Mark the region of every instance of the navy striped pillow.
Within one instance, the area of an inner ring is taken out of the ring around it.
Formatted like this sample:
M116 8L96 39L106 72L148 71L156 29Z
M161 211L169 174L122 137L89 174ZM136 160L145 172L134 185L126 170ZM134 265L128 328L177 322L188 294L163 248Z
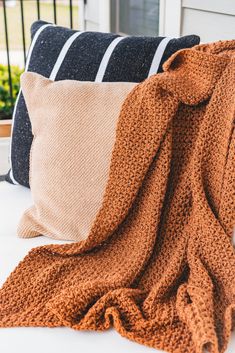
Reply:
M131 36L123 37L116 34L109 33L89 32L80 32L50 24L43 21L38 21L33 24L31 29L32 41L28 56L25 70L35 72L53 80L64 80L64 79L101 82L106 81L112 82L117 81L140 82L155 73L162 72L162 64L175 52L183 48L189 48L199 43L199 37L194 35L187 36L177 39L172 38ZM32 135L31 126L23 96L20 90L13 114L13 123L10 156L11 168L6 178L7 181L16 184L20 184L29 187L29 157L32 140Z

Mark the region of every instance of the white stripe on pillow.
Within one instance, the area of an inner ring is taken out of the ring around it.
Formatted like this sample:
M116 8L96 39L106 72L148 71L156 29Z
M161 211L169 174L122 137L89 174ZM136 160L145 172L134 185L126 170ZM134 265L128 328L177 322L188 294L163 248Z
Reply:
M167 37L163 39L162 40L158 46L155 53L149 70L148 77L149 77L157 73L165 50L167 45L172 38L167 38Z
M102 82L107 67L111 56L114 50L117 45L121 40L125 39L125 37L118 37L114 39L107 48L106 50L99 66L99 68L96 75L95 82Z
M79 32L77 32L70 36L68 40L67 40L62 48L51 73L49 77L50 80L54 81L61 66L62 62L63 62L68 51L70 47L76 38L83 33L85 32L81 31Z

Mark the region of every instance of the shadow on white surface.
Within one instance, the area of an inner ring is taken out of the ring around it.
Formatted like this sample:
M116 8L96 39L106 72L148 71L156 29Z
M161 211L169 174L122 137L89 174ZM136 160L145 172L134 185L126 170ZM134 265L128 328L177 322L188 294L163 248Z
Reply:
M113 330L102 332L85 332L77 331L67 328L8 328L6 329L0 329L0 351L6 353L58 353L94 353L147 353L163 353L163 351L150 348L128 340L128 339L121 337L118 333ZM235 333L233 333L232 338L226 353L235 353Z
M163 352L143 346L120 336L118 333L113 330L102 332L85 332L77 331L67 328L9 328L5 329L0 329L0 351L4 353L55 353L89 353L93 352L98 353L146 353Z

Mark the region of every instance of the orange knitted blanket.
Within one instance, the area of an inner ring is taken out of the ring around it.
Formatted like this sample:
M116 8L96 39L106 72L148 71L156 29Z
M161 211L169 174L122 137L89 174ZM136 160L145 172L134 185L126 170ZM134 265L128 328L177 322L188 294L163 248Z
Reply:
M87 241L62 245L51 245L33 249L18 266L5 283L0 291L0 327L25 326L66 326L80 330L105 330L112 326L122 335L140 343L174 353L201 353L205 349L212 353L224 352L235 320L235 251L232 245L232 233L235 222L235 134L234 130L235 102L235 41L225 41L180 51L171 57L165 65L165 73L152 77L134 88L125 101L119 118L109 177L103 202Z

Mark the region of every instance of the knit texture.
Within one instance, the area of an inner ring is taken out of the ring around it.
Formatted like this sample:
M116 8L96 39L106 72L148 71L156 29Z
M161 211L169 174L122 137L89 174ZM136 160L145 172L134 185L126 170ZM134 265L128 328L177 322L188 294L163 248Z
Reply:
M74 240L79 241L87 238L101 204L108 176L113 146L115 141L115 131L122 104L129 92L137 83L106 82L100 83L65 80L54 82L38 74L28 72L21 75L21 85L29 114L34 137L30 157L30 186L34 205L24 212L18 227L18 236L26 238L38 236L43 234L55 239Z
M135 87L124 103L118 122L117 132L106 189L103 202L87 240L77 243L58 245L49 245L33 249L18 266L5 283L0 292L0 327L20 326L65 326L80 330L104 330L112 326L122 335L140 343L174 353L201 353L206 349L212 353L225 352L234 323L235 299L235 252L231 243L232 231L235 222L235 155L234 151L235 71L235 41L225 41L181 51L174 55L165 65L165 73L153 77Z

